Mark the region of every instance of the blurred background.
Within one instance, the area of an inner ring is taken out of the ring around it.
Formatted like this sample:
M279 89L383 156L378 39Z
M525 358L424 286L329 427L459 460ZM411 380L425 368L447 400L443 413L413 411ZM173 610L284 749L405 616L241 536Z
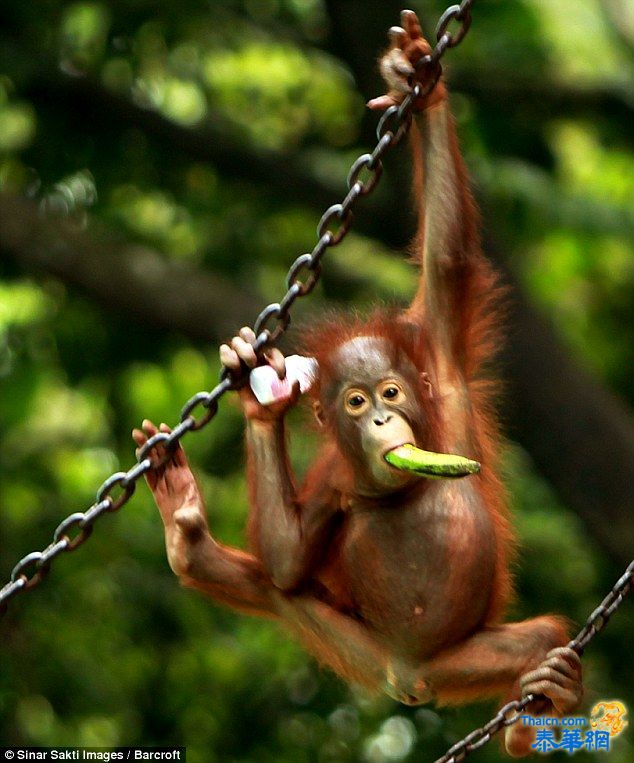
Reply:
M283 294L285 270L297 255L312 249L320 213L343 195L348 166L372 144L376 118L363 104L382 91L375 62L402 5L392 0L214 0L83 2L3 0L0 12L0 581L4 584L18 558L47 544L62 517L89 506L102 479L134 461L130 430L145 417L175 424L183 402L218 379L217 344ZM507 441L504 468L520 542L514 619L555 610L579 626L633 557L632 492L634 484L634 321L632 235L634 228L634 5L626 0L484 0L475 4L473 27L462 45L444 58L461 139L481 207L486 248L514 288L509 307L510 337L499 363L506 385L501 408ZM0 626L0 745L187 745L189 761L430 761L495 710L492 703L457 709L409 708L353 690L319 667L277 625L236 615L178 586L165 561L161 523L144 485L121 513L103 518L83 549L60 559L41 588L14 600ZM378 192L359 205L352 235L327 254L321 286L294 309L294 330L331 305L363 309L376 300L406 303L416 278L403 253L413 232L406 146L390 153ZM243 545L246 512L241 413L227 397L214 423L185 442L206 496L213 530L224 542ZM634 710L633 612L629 601L586 653L587 712L598 699L621 699ZM302 474L313 450L312 434L298 434L307 413L293 413L293 459ZM621 763L634 759L632 728L615 740L610 760ZM431 31L446 2L412 3ZM500 746L493 742L472 760L501 761Z

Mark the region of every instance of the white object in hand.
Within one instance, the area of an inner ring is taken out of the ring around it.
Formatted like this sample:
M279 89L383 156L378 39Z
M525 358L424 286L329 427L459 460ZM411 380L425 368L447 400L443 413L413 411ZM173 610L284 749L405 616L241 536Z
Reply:
M288 399L291 395L294 383L299 382L300 391L304 393L311 387L318 373L318 363L314 358L295 355L291 355L285 358L286 373L284 379L279 378L276 371L270 366L266 365L256 367L251 372L249 378L250 386L257 400L263 405L271 405L272 403Z

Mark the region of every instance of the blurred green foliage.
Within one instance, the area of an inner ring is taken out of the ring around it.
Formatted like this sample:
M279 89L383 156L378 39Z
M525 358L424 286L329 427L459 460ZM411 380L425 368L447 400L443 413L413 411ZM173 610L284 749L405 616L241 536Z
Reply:
M80 2L4 0L0 20L0 190L28 194L45 209L87 225L89 216L170 258L206 268L240 285L247 277L265 299L278 298L286 266L311 243L318 213L285 194L225 173L132 124L117 132L87 114L70 114L55 101L54 78L86 75L106 91L192 131L209 124L255 155L274 152L295 157L316 177L343 178L350 159L367 143L363 101L346 63L331 51L328 7L319 0L228 0L224 2ZM178 587L165 562L160 522L147 490L141 489L122 513L102 519L87 546L58 562L45 586L15 602L0 627L0 744L45 745L186 744L190 763L221 761L430 761L493 711L491 705L446 710L410 709L351 690L319 667L275 625L234 615ZM632 128L602 104L632 104L634 10L627 0L516 0L477 4L472 33L448 58L462 140L479 191L489 200L485 226L495 231L532 294L552 316L578 357L633 403L634 163ZM214 384L219 369L214 350L175 332L162 333L101 307L53 277L26 275L8 261L0 263L0 577L3 582L20 555L47 544L61 517L90 504L102 479L132 462L131 428L145 417L173 423L184 400ZM557 610L580 624L612 583L614 568L576 517L556 499L521 449L509 443L505 465L520 538L515 617ZM228 402L205 433L188 438L187 447L207 497L212 528L226 543L243 544L247 500L242 470L242 422L238 407ZM412 267L376 241L354 233L329 261L330 273L312 300L317 312L336 302L363 308L377 298L405 301L413 289ZM626 606L586 655L589 700L617 697L634 706L634 663L628 648L634 619ZM315 447L303 414L294 415L293 459L302 473ZM632 736L625 732L609 758L616 763L633 760ZM438 1L416 4L430 24L445 5ZM502 756L495 742L476 755L484 763ZM377 50L366 50L367 67L373 67Z

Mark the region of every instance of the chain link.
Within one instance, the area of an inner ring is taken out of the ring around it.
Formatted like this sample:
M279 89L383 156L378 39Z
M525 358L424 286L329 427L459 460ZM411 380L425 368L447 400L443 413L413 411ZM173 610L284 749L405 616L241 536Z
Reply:
M474 730L454 745L434 763L460 763L472 752L485 744L495 735L508 726L512 725L518 721L522 712L533 702L541 697L530 694L520 700L514 700L503 706L493 718L483 726ZM633 560L599 606L590 614L584 626L575 638L567 645L581 656L592 639L605 628L610 618L624 600L633 586L634 572L634 562Z
M310 294L320 280L322 259L328 248L338 245L351 229L354 208L361 197L371 194L380 180L383 170L382 159L386 152L400 142L410 128L414 101L433 89L441 73L440 61L446 49L458 45L468 31L471 21L470 11L474 0L463 0L462 4L449 7L439 21L436 33L437 43L432 53L418 62L417 69L431 67L435 74L424 87L416 83L400 105L391 107L382 115L377 128L377 143L372 153L363 154L352 164L347 180L348 192L343 201L328 208L317 226L317 242L311 252L299 256L289 269L286 280L287 291L279 303L271 303L261 311L254 324L255 341L254 348L257 353L277 341L289 326L291 318L290 310L296 300ZM55 531L53 542L42 551L29 553L13 568L10 580L0 591L0 618L5 613L9 599L40 584L48 572L52 562L60 555L74 551L87 540L96 521L105 514L119 511L133 495L137 481L150 469L158 467L168 459L170 452L188 432L203 429L216 415L219 400L227 391L240 388L248 381L248 370L244 367L235 374L223 370L219 384L210 392L199 392L186 403L181 412L180 423L169 433L159 433L148 440L138 453L137 462L130 470L111 475L98 490L95 503L85 511L72 514L62 521ZM167 448L163 459L158 458L155 451L160 444ZM453 21L460 23L453 35L446 30ZM67 532L71 530L77 531L72 537Z

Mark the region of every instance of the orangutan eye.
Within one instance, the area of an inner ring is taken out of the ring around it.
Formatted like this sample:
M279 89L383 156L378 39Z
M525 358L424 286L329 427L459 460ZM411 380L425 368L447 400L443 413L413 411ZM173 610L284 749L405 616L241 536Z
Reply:
M393 381L386 381L380 387L380 393L383 399L392 403L399 403L405 401L405 395L401 386L397 383Z
M366 408L368 404L368 396L360 390L350 390L346 396L345 403L346 411L351 415L360 415Z

